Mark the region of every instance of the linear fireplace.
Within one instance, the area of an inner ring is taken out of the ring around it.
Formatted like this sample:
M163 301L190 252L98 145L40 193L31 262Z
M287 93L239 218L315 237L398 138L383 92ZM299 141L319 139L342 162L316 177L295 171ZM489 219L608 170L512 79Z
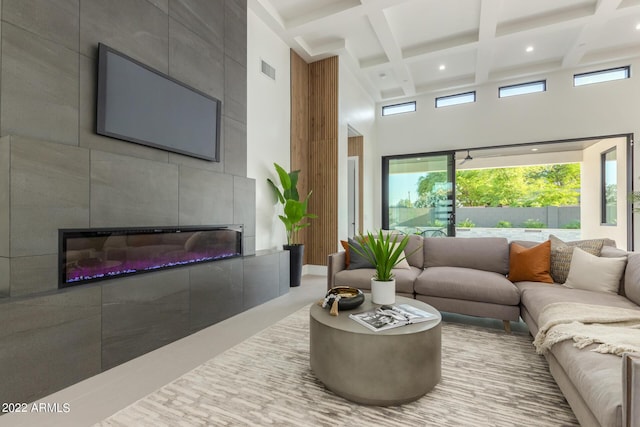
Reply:
M216 226L158 227L71 229L59 229L59 288L129 275L234 257L242 256L242 225Z

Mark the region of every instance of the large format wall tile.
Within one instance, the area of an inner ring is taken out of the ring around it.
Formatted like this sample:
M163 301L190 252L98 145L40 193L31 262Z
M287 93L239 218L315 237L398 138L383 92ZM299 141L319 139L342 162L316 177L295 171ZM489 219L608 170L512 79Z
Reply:
M225 54L246 68L247 54L247 0L226 0L225 5Z
M168 14L169 6L169 0L149 0L152 4L159 8L160 10L166 14Z
M126 155L141 158L163 162L167 162L169 157L169 152L139 144L99 135L96 133L97 85L97 62L96 58L90 58L80 54L80 104L79 127L79 145L85 148Z
M224 97L224 54L221 46L209 44L199 36L174 19L170 19L169 26L169 44L170 50L169 75L176 79L222 101Z
M255 246L255 236L246 236L246 234L244 234L242 243L243 253L246 256L255 255L256 251Z
M289 292L290 288L290 255L289 251L281 251L279 258L280 262L279 281L279 292L281 296Z
M247 138L246 125L224 116L223 120L225 132L224 146L225 172L227 173L239 176L247 176Z
M91 227L149 226L174 225L178 224L178 166L96 151L92 151L91 158Z
M179 268L171 270L146 274L111 282L103 282L102 291L103 308L102 313L102 368L105 370L146 353L183 337L189 333L189 268Z
M2 0L2 20L13 24L74 51L78 51L79 45L79 0Z
M0 402L29 402L47 395L100 372L101 322L100 316L101 304L99 287L89 286L81 289L76 288L49 295L0 301L0 343L0 376L2 383L0 390Z
M243 262L241 258L217 261L190 267L190 326L192 332L206 327L230 317L242 311L243 307L242 299L243 295Z
M0 257L10 257L10 136L0 138Z
M230 175L181 166L180 171L179 198L180 208L179 225L207 225L230 224L234 222L234 178Z
M78 145L78 82L79 76L78 53L3 21L2 26L2 36L1 113L0 122L2 135L16 134L74 145Z
M168 16L152 4L145 0L83 0L80 12L80 52L87 56L96 57L98 43L103 43L153 68L166 74L168 70Z
M169 16L175 19L186 27L200 36L210 44L223 50L224 34L224 2L220 1L202 0L172 0L169 5Z
M57 289L58 283L58 258L57 254L51 254L47 255L22 257L15 257L10 259L10 294L12 297L29 295Z
M10 259L5 257L0 257L0 298L8 297L10 294Z
M233 119L242 123L246 123L247 105L247 71L246 67L238 63L227 56L225 60L225 95L223 112L225 116Z
M245 310L254 307L279 296L280 292L279 277L280 262L279 257L279 252L275 252L261 256L249 257L244 258L243 304Z
M11 256L30 256L57 253L58 247L58 228L80 228L89 226L89 151L63 144L45 142L18 137L11 137Z
M237 176L234 179L234 224L244 224L244 232L246 236L255 236L256 232L255 223L256 180Z

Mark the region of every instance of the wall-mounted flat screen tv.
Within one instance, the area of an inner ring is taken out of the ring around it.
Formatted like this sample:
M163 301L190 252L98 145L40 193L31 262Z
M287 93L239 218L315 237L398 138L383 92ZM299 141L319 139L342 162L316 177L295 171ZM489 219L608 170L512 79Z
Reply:
M103 44L99 44L97 110L97 133L102 135L187 155L212 161L219 161L221 102L217 99L201 92L125 55Z

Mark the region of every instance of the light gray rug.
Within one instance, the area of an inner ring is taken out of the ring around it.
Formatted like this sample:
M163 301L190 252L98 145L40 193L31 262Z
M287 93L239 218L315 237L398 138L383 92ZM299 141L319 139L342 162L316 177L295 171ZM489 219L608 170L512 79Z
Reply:
M569 426L578 424L572 412L549 373L545 359L536 355L529 334L507 334L503 331L445 322L442 329L442 379L435 389L417 401L397 407L371 407L354 404L327 391L314 376L309 367L308 308L304 308L197 368L98 424L98 426L305 426L536 426Z

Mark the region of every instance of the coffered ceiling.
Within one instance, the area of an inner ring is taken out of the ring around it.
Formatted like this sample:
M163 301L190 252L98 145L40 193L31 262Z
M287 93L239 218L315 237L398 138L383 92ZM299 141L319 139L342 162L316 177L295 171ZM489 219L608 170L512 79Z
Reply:
M593 65L640 56L640 0L249 0L249 7L292 48L309 63L335 55L351 69L374 100L381 101L433 91L442 92L453 91L493 81L522 78L533 74Z

